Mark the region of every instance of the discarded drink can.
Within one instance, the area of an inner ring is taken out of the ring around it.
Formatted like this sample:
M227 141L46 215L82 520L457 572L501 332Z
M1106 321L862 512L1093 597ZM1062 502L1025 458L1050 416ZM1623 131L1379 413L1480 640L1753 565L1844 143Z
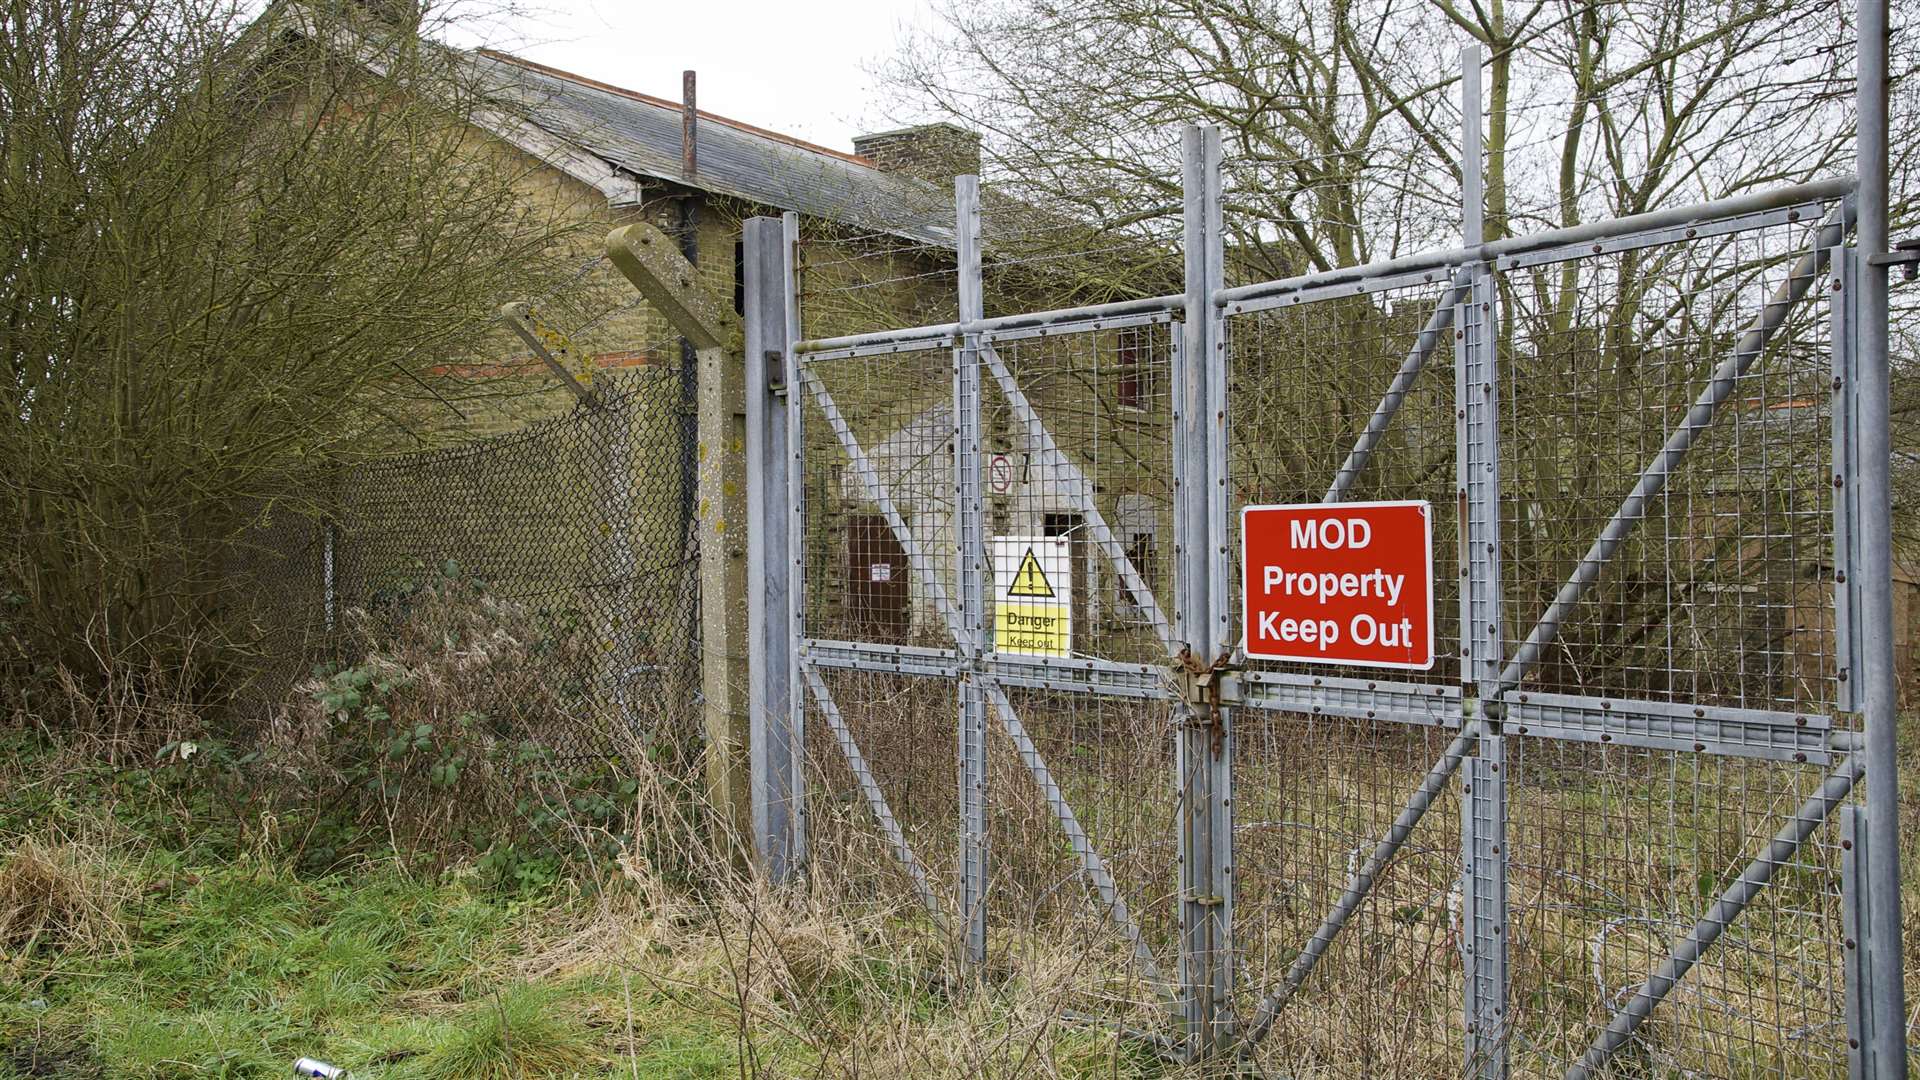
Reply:
M345 1080L347 1074L345 1070L317 1060L303 1057L294 1062L293 1072L295 1076L306 1078L319 1078L319 1080Z

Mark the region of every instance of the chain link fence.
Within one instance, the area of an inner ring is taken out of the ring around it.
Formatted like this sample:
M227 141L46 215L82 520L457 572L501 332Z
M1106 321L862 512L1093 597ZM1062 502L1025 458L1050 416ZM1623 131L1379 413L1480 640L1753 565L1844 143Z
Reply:
M533 658L548 705L517 734L562 758L608 758L635 744L693 746L698 734L700 622L698 556L689 462L695 451L679 372L643 366L600 377L594 402L512 433L351 467L323 478L322 504L337 508L331 521L292 514L266 515L236 559L235 576L245 581L267 663L255 693L265 703L280 701L319 664L338 661L355 630L394 628L424 592L454 584L494 616L476 634L513 634ZM484 663L489 641L445 643Z

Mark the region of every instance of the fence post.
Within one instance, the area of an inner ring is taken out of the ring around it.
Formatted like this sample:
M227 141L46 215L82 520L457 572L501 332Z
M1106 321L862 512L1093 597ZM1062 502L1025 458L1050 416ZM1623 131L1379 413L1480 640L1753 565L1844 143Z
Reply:
M1858 0L1857 149L1859 184L1857 234L1858 386L1859 491L1861 550L1867 561L1859 586L1867 786L1866 800L1871 858L1866 864L1868 924L1860 943L1872 970L1874 1061L1882 1080L1900 1080L1908 1074L1903 973L1897 738L1897 670L1893 636L1891 480L1888 325L1889 159L1889 0Z
M696 455L694 490L684 494L697 500L693 514L699 570L700 675L703 729L708 743L707 784L710 799L742 831L751 829L749 662L747 600L750 535L748 481L746 376L741 356L726 348L693 349ZM684 489L688 479L682 469L679 480Z
M987 872L989 841L987 830L987 702L980 679L986 646L984 506L981 471L981 389L978 334L965 334L954 350L953 387L957 583L960 595L961 631L957 643L964 669L959 689L958 771L961 838L960 907L964 954L970 964L984 965L986 957ZM958 298L958 318L962 324L985 317L980 242L981 218L978 176L962 175L955 178Z
M337 594L335 562L337 527L330 516L322 522L322 600L324 628L329 635L336 629L336 612Z
M751 829L749 750L747 568L747 486L747 377L739 353L743 332L730 302L707 290L673 238L649 224L634 224L612 230L606 241L609 260L693 347L699 449L697 524L699 547L702 720L708 743L707 784L710 798L743 833Z
M744 379L747 555L746 579L752 836L762 869L773 882L786 882L799 868L803 850L801 701L794 674L798 632L795 552L802 526L795 466L799 445L789 406L797 400L790 374L793 244L789 220L758 216L743 224L746 375Z
M1186 643L1188 668L1210 669L1226 650L1228 561L1224 325L1213 295L1223 284L1220 132L1213 126L1188 126L1183 133L1184 232L1186 296L1183 339L1174 357L1176 417L1174 436L1178 635ZM1227 1022L1232 982L1231 783L1231 734L1228 710L1203 699L1187 702L1176 749L1176 784L1180 808L1180 960L1181 1004L1190 1053L1204 1057L1225 1049L1232 1035Z
M1500 720L1500 678L1504 656L1499 525L1498 285L1491 266L1478 266L1455 314L1456 465L1459 485L1458 547L1463 575L1460 617L1463 698L1477 702L1480 730L1462 785L1461 840L1464 1059L1466 1074L1483 1080L1504 1080L1507 1074L1508 899L1507 874L1508 757ZM1481 47L1475 43L1462 49L1462 233L1466 247L1484 243L1481 105Z
M783 385L792 389L785 394L787 461L787 501L788 639L787 660L789 693L787 719L790 750L788 765L789 789L792 793L791 853L794 864L804 870L809 861L809 833L805 781L806 687L798 644L805 633L806 583L804 556L806 524L804 411L797 357L790 345L802 339L799 299L799 214L790 211L781 215L785 272L782 278L787 349L783 370Z

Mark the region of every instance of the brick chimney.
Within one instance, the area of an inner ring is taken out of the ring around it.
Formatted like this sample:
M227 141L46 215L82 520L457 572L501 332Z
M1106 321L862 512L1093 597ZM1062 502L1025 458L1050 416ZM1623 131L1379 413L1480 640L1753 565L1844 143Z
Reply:
M978 174L981 166L980 135L949 123L942 122L856 136L853 143L855 154L869 159L882 171L897 172L943 182L963 174Z

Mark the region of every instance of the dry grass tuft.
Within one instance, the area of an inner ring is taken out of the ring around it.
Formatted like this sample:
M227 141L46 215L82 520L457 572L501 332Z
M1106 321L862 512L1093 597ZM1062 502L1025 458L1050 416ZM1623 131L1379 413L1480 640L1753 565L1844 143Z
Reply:
M50 844L34 837L20 840L0 861L0 945L11 955L25 961L36 949L61 950L76 949L95 954L127 943L120 913L132 897L132 885L114 868L101 848L75 841Z

